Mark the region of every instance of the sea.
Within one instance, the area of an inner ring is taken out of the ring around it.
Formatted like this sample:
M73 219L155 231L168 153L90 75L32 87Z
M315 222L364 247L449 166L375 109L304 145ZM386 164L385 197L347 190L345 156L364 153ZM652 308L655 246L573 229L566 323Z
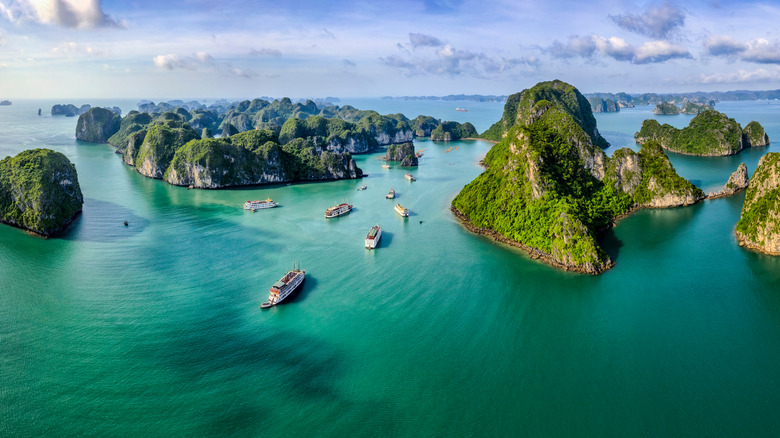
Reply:
M448 143L414 140L423 155L418 168L382 168L381 152L354 157L367 176L359 180L286 184L226 190L191 190L144 177L122 162L112 146L75 140L76 118L49 116L52 104L67 103L135 108L138 100L88 100L78 101L21 100L0 108L0 158L40 146L62 152L75 164L85 200L82 215L62 237L46 239L0 224L0 435L12 437L67 436L263 436L469 437L488 436L647 437L664 436L780 436L780 259L740 249L734 235L745 193L680 208L639 211L620 221L602 240L616 267L599 276L570 273L547 266L518 250L468 232L448 210L454 195L484 170L478 163L493 145L476 139ZM503 103L343 98L339 105L472 123L481 133L502 116ZM708 192L721 187L742 161L752 175L762 154L779 149L775 143L727 157L693 157L668 154L677 171ZM649 105L596 115L599 130L611 144L607 154L625 146L637 150L633 135L648 117L683 128L692 116L654 116ZM776 101L720 102L715 107L743 125L756 119L780 142L780 102ZM303 288L277 307L261 310L271 285L295 265L307 271ZM343 201L355 205L351 215L325 220L324 209ZM242 209L244 201L271 198L281 206L252 213ZM377 223L384 231L378 249L365 250L364 236ZM398 202L413 212L405 220L392 210ZM398 193L396 200L384 199L391 187Z

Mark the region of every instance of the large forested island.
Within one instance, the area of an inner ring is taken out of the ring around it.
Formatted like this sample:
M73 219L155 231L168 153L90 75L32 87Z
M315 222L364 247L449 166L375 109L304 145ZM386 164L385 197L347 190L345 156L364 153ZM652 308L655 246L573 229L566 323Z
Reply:
M752 121L743 129L733 118L729 118L724 114L714 110L705 110L694 117L686 128L678 129L668 124L661 125L654 119L645 120L639 132L635 134L636 141L641 144L651 141L658 142L664 149L681 154L705 156L723 156L736 154L745 148L765 146L769 145L769 138L764 129L758 122Z
M116 147L124 162L145 176L164 180L175 185L209 189L281 182L329 180L361 177L364 173L355 164L351 154L372 152L383 146L406 144L414 157L413 137L429 136L434 140L450 141L476 136L476 131L470 123L445 122L423 115L411 120L401 114L381 115L374 111L362 111L348 105L341 107L330 105L321 108L311 101L296 104L287 98L271 102L260 99L241 102L235 105L196 109L191 112L185 108L144 103L141 108L149 112L132 111L120 121L104 108L94 108L79 117L76 133L77 138L93 142L107 142ZM221 133L214 139L214 132Z
M740 218L736 226L735 232L740 245L759 252L774 255L780 255L780 153L768 153L761 157L757 168L748 186Z
M599 235L609 228L615 219L639 207L669 207L693 204L704 198L704 192L677 174L657 142L646 142L638 153L626 148L616 151L611 159L602 151L608 144L599 132L587 99L573 86L557 80L543 83L508 97L503 118L482 134L486 138L500 141L486 154L484 162L487 169L456 196L452 203L452 210L471 230L523 248L533 256L568 270L596 274L610 268L614 263L598 244Z
M0 160L0 221L15 226L28 230L45 237L53 236L65 230L75 219L82 210L83 197L74 165L61 153L48 149L33 149L22 151L18 155Z

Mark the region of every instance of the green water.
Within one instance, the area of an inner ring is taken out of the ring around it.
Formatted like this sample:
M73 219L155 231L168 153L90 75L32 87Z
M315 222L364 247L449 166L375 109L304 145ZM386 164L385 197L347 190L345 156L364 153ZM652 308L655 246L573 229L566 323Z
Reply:
M417 149L426 149L413 184L405 179L403 168L382 169L378 154L359 156L357 164L370 175L361 180L217 191L185 190L139 176L106 146L74 141L75 119L31 116L52 103L18 102L0 112L0 156L43 145L66 153L75 162L86 201L83 215L63 238L44 240L3 225L0 232L0 436L214 436L776 436L780 431L780 366L780 259L743 251L732 236L744 195L704 202L689 208L641 211L623 220L605 238L604 245L618 265L597 278L562 272L530 259L523 253L466 232L447 210L453 196L482 170L477 164L491 146L481 140L452 143L416 142ZM720 159L671 156L680 173L706 187L723 183L739 162L745 161L751 174L759 157L774 146ZM599 127L616 148L624 146L650 111L650 107L598 116ZM276 308L260 311L270 286L296 261L308 272L303 289ZM755 103L719 103L720 109L744 124L755 118L767 127L770 137L780 139L780 125L771 105ZM369 252L362 247L366 232L377 223L385 230L379 248ZM253 213L242 210L243 201L270 197L282 206ZM351 215L324 220L324 209L344 200L356 205ZM466 115L482 131L501 116L501 104L493 104L494 115ZM392 212L397 201L414 212L407 220ZM430 107L436 118L452 109L439 103ZM383 197L392 186L399 195L395 202Z

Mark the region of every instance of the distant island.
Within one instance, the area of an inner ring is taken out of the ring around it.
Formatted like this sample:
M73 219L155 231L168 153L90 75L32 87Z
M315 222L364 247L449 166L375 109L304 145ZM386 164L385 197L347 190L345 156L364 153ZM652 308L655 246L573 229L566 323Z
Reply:
M621 107L630 107L644 105L656 105L663 102L681 106L688 102L713 106L720 101L741 101L764 100L776 100L780 99L780 89L775 90L766 90L760 91L740 90L721 92L694 92L672 93L639 93L631 94L623 92L615 93L600 92L594 93L586 93L585 96L589 98L594 97L613 100Z
M33 149L23 151L13 157L7 157L0 161L0 222L22 228L45 237L53 236L62 232L75 220L82 210L83 198L75 167L64 154L48 149Z
M432 101L463 101L486 102L504 102L508 96L504 95L486 95L472 94L474 95L456 94L458 95L436 96L401 96L399 97L385 96L381 99L395 99L411 101L421 100Z
M680 115L680 108L675 105L671 103L665 102L661 102L654 107L653 113L657 115Z
M769 138L764 129L758 122L752 121L743 129L733 118L729 118L724 114L714 110L705 110L694 117L686 128L679 129L667 124L662 125L654 119L645 120L639 132L635 133L635 140L641 144L651 141L658 142L664 149L681 154L705 156L718 156L733 155L748 147L760 147L769 145Z
M8 106L12 105L12 102L8 100L0 100L0 106Z
M617 150L610 159L601 149L610 146L599 132L588 100L575 88L569 84L557 80L543 83L508 97L502 118L483 134L483 138L499 141L486 155L484 162L487 169L461 191L452 202L452 211L472 231L524 249L533 256L561 269L598 275L613 266L614 262L598 243L598 238L613 225L614 220L639 208L661 208L693 204L705 198L704 193L689 181L679 176L657 142L645 142L638 153L628 148Z
M93 108L80 116L76 128L76 139L93 142L107 142L116 147L124 162L145 176L164 180L173 185L210 189L285 182L361 178L363 174L350 155L376 151L380 147L405 144L404 155L411 154L415 163L413 138L429 136L434 140L449 141L476 136L477 132L471 123L443 122L428 116L420 116L410 120L401 114L381 115L374 111L363 111L348 105L342 107L331 105L320 108L312 101L294 103L288 98L271 101L256 99L227 106L220 104L190 111L180 106L168 111L173 105L169 103L142 102L139 107L149 112L132 111L122 119L103 108Z

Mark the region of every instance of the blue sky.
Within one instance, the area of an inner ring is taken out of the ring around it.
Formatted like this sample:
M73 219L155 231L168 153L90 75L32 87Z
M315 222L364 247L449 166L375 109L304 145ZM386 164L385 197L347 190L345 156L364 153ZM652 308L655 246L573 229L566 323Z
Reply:
M544 80L563 79L584 91L662 92L780 88L780 2L707 0L644 2L608 0L581 1L529 0L472 1L468 0L325 1L85 0L0 0L0 98L250 98L260 96L295 97L475 94L511 94Z

